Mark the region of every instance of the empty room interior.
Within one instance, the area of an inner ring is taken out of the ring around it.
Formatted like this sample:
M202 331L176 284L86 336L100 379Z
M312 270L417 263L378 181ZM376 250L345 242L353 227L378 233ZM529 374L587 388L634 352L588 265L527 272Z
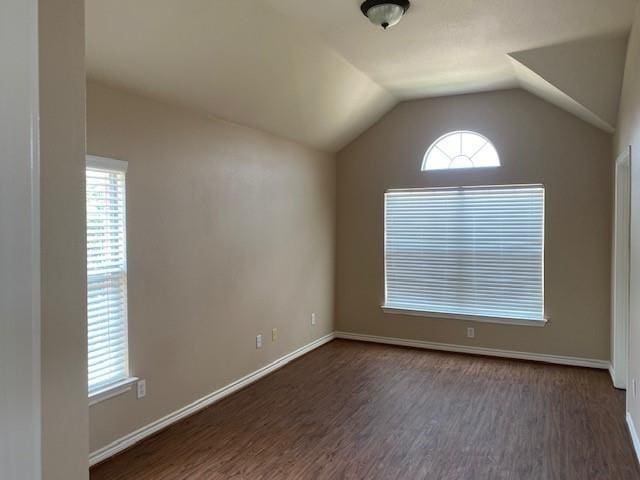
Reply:
M640 4L633 0L0 0L1 103L0 116L0 480L208 480L227 479L640 480L640 207L640 135Z

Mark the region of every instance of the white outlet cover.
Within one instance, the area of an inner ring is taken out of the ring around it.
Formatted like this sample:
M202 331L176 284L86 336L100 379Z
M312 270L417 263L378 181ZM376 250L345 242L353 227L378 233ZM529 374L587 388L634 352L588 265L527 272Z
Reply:
M272 341L276 341L278 337L278 330L279 329L275 328L273 329L272 330Z
M256 336L256 348L261 348L262 346L262 336L261 334Z
M316 325L316 314L314 313L312 313L311 318L311 323L312 325Z
M146 396L146 380L142 379L144 380L139 380L137 383L137 398L140 399Z
M470 338L475 338L475 328L471 327L470 327L468 328L467 329L467 337Z

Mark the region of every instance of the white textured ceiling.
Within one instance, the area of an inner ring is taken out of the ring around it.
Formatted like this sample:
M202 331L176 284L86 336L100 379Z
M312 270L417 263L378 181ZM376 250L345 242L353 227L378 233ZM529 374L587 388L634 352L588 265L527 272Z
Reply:
M628 35L607 35L598 37L592 37L509 54L521 86L540 97L609 132L615 131L626 56Z
M359 12L360 0L332 0L312 1L290 0L265 0L278 10L318 33L337 51L350 62L380 84L403 99L445 94L450 94L515 86L516 80L507 53L535 48L587 37L628 30L632 24L637 0L412 0L410 10L399 25L386 31L374 28Z
M140 94L187 106L233 122L256 128L326 151L335 151L350 141L395 104L395 98L301 25L284 17L261 0L86 0L86 47L88 78L128 89Z
M637 0L413 0L411 9L400 24L386 32L375 28L361 14L358 0L86 0L87 22L87 65L90 78L198 109L228 120L258 128L323 150L334 151L348 143L401 99L513 87L519 84L507 54L630 29Z

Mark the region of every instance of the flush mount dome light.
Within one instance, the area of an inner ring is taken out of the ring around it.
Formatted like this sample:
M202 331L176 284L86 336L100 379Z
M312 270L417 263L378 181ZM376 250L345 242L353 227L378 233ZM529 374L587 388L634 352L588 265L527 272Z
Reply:
M373 24L381 27L386 30L388 27L396 25L402 18L410 6L410 0L367 0L361 5L361 9L364 15L368 17Z

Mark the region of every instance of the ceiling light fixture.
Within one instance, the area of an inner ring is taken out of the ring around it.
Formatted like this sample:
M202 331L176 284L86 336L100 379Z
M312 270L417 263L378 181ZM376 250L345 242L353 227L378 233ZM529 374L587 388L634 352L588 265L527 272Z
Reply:
M402 18L410 6L410 0L367 0L362 3L361 9L364 15L375 25L380 26L386 30L388 27L396 25Z

